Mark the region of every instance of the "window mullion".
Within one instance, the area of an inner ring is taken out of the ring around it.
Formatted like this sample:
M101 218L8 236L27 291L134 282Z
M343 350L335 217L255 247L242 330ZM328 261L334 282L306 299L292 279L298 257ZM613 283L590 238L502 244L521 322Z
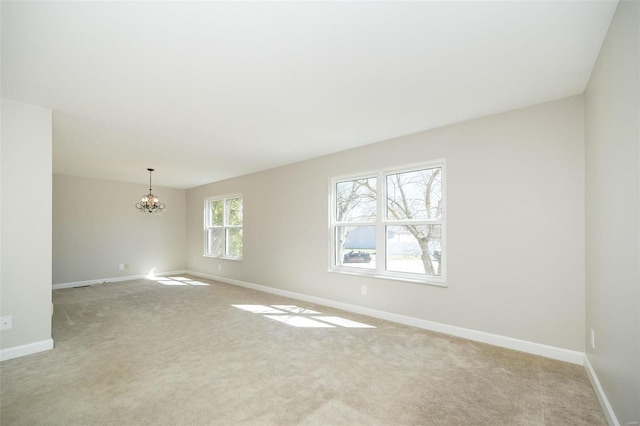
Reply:
M421 219L417 220L405 219L398 219L396 220L386 220L386 224L390 226L418 225L441 225L444 223L442 219Z
M223 233L223 256L229 256L228 238L229 208L228 198L225 198L223 202L223 228L224 226Z
M386 183L384 174L381 170L377 175L378 183L377 206L376 246L376 269L378 273L383 273L386 269L386 204L387 194Z
M223 254L224 256L228 256L229 255L228 238L227 239L228 233L228 227L226 224L226 218L225 221L225 225L223 228L223 245L224 249ZM226 206L226 201L225 204Z
M336 222L332 225L335 226L375 226L377 222L376 221L358 222L352 221L354 222L346 222L342 221L344 222Z

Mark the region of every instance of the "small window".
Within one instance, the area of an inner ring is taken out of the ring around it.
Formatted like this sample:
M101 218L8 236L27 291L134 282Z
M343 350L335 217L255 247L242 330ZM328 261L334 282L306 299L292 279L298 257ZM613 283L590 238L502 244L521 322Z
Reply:
M205 204L204 221L205 225L204 244L204 256L221 257L236 259L240 259L243 255L243 199L241 195L234 195L217 197L213 197L205 199Z
M332 270L353 273L440 284L445 283L444 268L445 219L444 198L444 160L419 166L398 170L382 170L355 177L332 180L331 247Z

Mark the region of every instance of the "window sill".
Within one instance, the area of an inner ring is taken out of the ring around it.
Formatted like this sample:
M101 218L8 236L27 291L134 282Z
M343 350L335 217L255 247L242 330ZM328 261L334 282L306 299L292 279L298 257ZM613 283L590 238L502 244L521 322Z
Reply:
M329 269L326 272L341 274L372 278L394 281L408 282L411 283L427 285L445 288L448 288L448 284L444 280L440 281L435 281L432 279L427 278L423 279L389 275L384 275L373 272L369 273L365 273L347 270Z
M203 254L202 257L212 258L224 260L237 261L243 261L243 257L237 257L225 256L211 255Z

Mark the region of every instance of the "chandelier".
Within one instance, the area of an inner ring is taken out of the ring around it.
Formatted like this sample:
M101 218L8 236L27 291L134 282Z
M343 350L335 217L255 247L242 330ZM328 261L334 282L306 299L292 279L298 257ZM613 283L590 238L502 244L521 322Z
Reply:
M143 196L140 202L136 204L136 208L142 213L158 213L162 212L165 208L164 203L159 202L158 197L152 193L151 174L155 169L149 168L148 169L150 176L150 184L149 193Z

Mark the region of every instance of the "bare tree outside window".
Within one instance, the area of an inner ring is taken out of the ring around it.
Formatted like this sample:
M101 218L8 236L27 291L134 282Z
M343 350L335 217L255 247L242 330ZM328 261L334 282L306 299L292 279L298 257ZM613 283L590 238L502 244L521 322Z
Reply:
M351 226L336 226L335 231L337 263L342 265L347 264L352 267L371 269L376 269L376 251L375 226L370 225L376 221L377 211L377 178L372 177L336 183L336 221Z
M344 266L376 269L376 258L379 251L384 253L384 271L441 277L443 210L443 202L442 167L431 167L422 169L405 171L394 173L382 173L377 177L370 177L338 182L335 187L335 224L336 264ZM382 251L376 246L377 232L384 232L385 247ZM377 218L378 211L382 211L384 217ZM386 199L380 200L382 193L386 194ZM383 204L381 210L378 210L379 202ZM383 182L384 188L380 188L379 181Z
M387 201L386 205L387 219L403 221L438 219L442 218L442 195L441 168L435 168L403 173L387 175ZM395 234L399 232L408 232L418 244L420 251L420 256L424 269L422 273L429 275L440 275L441 245L441 225L435 225L404 223L399 231L396 227L387 227L387 242ZM390 253L388 248L386 257L390 258ZM406 255L411 253L402 253Z
M338 222L351 222L372 221L376 219L377 203L377 179L374 177L361 179L337 183L336 187L337 191L336 216Z

